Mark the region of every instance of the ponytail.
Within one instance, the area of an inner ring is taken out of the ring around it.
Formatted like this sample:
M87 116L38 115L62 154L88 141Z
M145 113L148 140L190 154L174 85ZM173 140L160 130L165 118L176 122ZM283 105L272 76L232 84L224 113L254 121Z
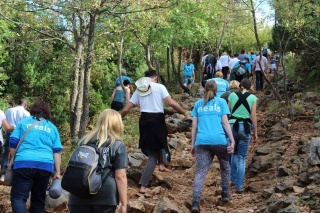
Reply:
M204 106L212 99L216 96L217 92L217 83L216 85L215 81L211 80L212 81L207 81L205 85L204 101L203 106Z

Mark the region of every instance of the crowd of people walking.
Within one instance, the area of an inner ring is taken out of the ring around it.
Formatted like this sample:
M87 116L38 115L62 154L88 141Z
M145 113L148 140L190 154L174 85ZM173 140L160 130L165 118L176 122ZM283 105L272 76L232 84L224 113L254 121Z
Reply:
M246 158L250 141L257 142L258 138L257 105L258 98L250 92L252 88L250 78L255 76L255 90L260 92L263 88L263 78L269 70L268 58L271 63L270 71L277 72L278 68L279 54L275 53L273 57L264 48L260 53L248 52L241 50L240 54L229 55L224 51L219 59L216 53L206 53L201 62L201 70L203 74L201 83L204 88L204 96L195 103L191 114L172 98L164 85L158 83L158 73L154 70L150 69L145 72L145 76L135 82L137 90L133 91L132 82L123 68L121 78L116 79L111 100L111 109L104 110L99 116L95 128L80 140L80 145L91 144L102 150L107 146L110 154L106 158L105 151L101 155L108 164L111 171L103 181L97 193L88 197L84 197L71 193L68 205L70 212L90 213L88 212L104 213L115 212L119 204L119 212L123 213L127 212L127 182L126 171L128 164L126 147L121 138L124 130L122 118L126 116L135 105L140 106L139 129L140 134L139 147L148 158L147 162L139 182L140 186L139 193L144 194L148 192L148 186L157 165L159 171L168 171L166 164L171 160L171 155L167 140L168 134L165 121L164 103L168 104L187 120L192 120L191 137L191 155L195 157L196 167L193 188L192 213L200 212L201 195L206 176L216 155L220 164L221 186L221 201L226 202L232 200L229 189L230 184L234 184L236 193L243 194L246 165ZM0 142L4 149L4 153L1 165L1 176L0 181L4 182L7 161L13 161L13 179L11 191L11 203L13 212L27 212L26 202L31 195L30 212L44 212L46 190L50 179L61 179L60 172L62 146L58 130L51 120L51 113L48 103L40 99L33 104L29 114L27 110L28 104L27 99L20 99L17 106L8 109L6 113L0 110L1 123L6 133L6 141L0 132ZM190 89L194 81L195 67L190 58L183 66L183 84Z

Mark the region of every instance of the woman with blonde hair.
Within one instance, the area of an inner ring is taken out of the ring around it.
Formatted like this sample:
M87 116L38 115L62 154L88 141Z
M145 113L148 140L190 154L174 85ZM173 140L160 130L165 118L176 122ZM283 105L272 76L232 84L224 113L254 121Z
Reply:
M114 213L120 200L119 213L125 213L127 210L127 182L126 169L128 166L128 160L125 146L121 140L124 129L121 116L117 111L110 109L106 109L99 115L95 129L86 135L80 140L80 144L85 144L94 143L98 145L98 147L111 144L109 148L110 163L109 168L111 167L111 174L104 182L97 194L86 197L80 197L70 193L68 205L70 213Z
M240 83L236 80L232 80L231 82L230 80L229 86L229 90L222 94L221 97L222 98L226 100L228 104L228 99L229 95L233 92L238 92L240 88L239 85Z
M227 202L231 200L229 193L230 169L229 158L228 153L233 153L234 141L228 120L227 115L230 114L227 103L224 99L217 97L217 84L213 81L208 81L205 85L205 92L204 97L196 102L191 114L192 118L192 145L191 154L196 157L196 169L194 182L192 212L195 213L200 212L200 201L205 179L215 155L217 156L220 164L221 181L222 191L221 193L222 201ZM229 147L226 138L226 133L230 139L230 145Z

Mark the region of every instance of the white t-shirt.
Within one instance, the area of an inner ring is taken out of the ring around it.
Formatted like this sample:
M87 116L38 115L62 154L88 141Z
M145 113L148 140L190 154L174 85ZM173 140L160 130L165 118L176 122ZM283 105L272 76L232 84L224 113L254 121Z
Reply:
M219 60L220 60L222 67L228 67L228 64L230 60L230 57L228 55L225 55L221 56Z
M144 112L155 113L164 112L163 101L166 97L170 96L165 86L161 84L152 82L150 84L151 89L151 93L149 95L145 96L141 96L135 91L132 96L130 100L131 103L136 104L140 103L140 112Z
M6 112L6 117L10 125L13 125L11 126L16 127L17 123L24 118L30 116L30 113L22 106L17 106L15 107L9 108Z
M229 66L231 70L234 66L239 60L237 57L232 58L229 62Z
M222 65L220 61L221 60L217 60L216 67L215 65L215 70L218 71L222 69Z
M4 119L6 118L4 113L1 109L0 112L0 120L1 126L3 129L2 124ZM0 136L1 146L4 144L2 130L1 128L0 132Z

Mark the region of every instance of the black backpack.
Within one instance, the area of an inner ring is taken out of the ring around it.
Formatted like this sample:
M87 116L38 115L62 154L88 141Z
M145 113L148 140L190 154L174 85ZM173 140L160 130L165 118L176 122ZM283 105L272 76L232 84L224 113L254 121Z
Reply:
M95 139L88 142L87 144L81 145L73 152L70 159L66 170L63 176L61 183L62 188L72 194L82 197L87 197L91 195L97 194L106 179L110 176L111 172L109 148L114 143L106 142L99 148L98 147L99 141Z
M212 77L213 78L215 74L216 71L215 68L217 61L216 57L214 55L210 54L205 58L205 74Z

